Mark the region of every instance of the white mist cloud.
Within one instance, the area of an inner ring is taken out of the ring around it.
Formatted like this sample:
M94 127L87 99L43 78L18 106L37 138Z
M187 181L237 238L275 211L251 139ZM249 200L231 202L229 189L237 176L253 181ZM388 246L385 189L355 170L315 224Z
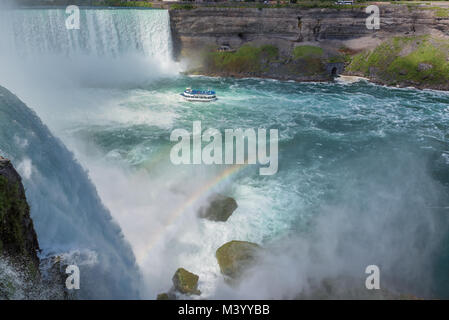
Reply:
M434 270L449 228L449 217L432 207L445 204L444 187L428 172L426 160L413 153L382 149L382 156L366 155L351 162L346 181L341 181L338 199L321 207L320 212L309 231L295 234L269 244L259 264L247 272L246 276L239 286L233 288L224 285L217 289L215 298L236 299L354 298L398 298L399 294L412 295L423 298L435 297L438 284L435 280ZM365 289L365 267L373 264L379 266L381 274L380 287L387 290L378 295Z
M21 176L24 178L29 180L30 179L33 172L33 167L31 159L27 158L25 158L17 165L17 169Z

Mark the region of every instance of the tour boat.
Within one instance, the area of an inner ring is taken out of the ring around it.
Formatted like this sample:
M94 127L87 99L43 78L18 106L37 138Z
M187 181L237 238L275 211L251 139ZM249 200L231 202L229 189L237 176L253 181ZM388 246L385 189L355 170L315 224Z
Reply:
M215 91L211 91L193 90L191 88L187 88L181 95L182 96L187 100L190 101L209 102L217 100L216 96Z

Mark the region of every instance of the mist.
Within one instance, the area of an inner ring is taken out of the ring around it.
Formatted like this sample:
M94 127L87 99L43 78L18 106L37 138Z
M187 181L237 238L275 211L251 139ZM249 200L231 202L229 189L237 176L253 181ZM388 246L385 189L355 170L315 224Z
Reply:
M339 169L345 172L345 177L337 188L337 195L318 209L319 213L312 221L311 229L307 231L298 231L291 235L266 244L265 251L257 266L247 271L243 281L236 287L222 286L213 297L219 299L299 299L358 299L447 298L449 293L446 286L449 277L447 273L437 279L435 271L442 258L449 262L449 256L445 251L449 221L447 206L448 191L441 182L436 180L430 169L431 159L412 148L388 145L343 164ZM380 290L366 290L365 285L365 268L370 265L377 265L380 269Z

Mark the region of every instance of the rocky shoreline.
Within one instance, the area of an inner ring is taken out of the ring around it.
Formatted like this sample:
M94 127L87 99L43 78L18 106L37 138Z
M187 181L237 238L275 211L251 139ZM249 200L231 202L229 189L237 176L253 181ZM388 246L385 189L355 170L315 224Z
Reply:
M169 10L175 58L187 65L185 74L242 78L252 77L305 82L322 82L331 81L337 75L354 75L368 78L374 83L396 87L415 87L419 89L449 90L449 70L449 7L437 7L424 4L414 5L380 4L381 25L379 30L369 30L364 26L367 15L362 7L344 8L338 10L334 8L306 8L302 7L280 8L223 8L199 7L189 10L173 9ZM381 49L391 41L395 42L395 56L384 54ZM354 62L371 55L372 59L361 68L356 68ZM423 37L430 39L427 43L432 45L429 49L415 44ZM387 68L376 66L378 55ZM430 71L444 75L438 78L429 76ZM400 70L395 66L401 63L410 70ZM419 54L425 49L425 54Z
M449 85L440 85L436 86L427 84L422 84L404 83L393 85L383 81L377 78L372 78L368 77L364 74L360 73L345 73L340 74L335 78L331 78L323 79L319 78L303 79L294 79L286 77L265 76L261 76L236 74L231 75L227 74L207 73L203 74L191 73L185 73L185 75L197 76L212 77L220 78L221 77L225 77L239 79L253 79L285 81L292 81L302 83L322 83L345 82L344 80L339 80L346 78L346 77L356 79L348 82L352 83L357 82L361 80L364 80L375 85L384 86L392 88L400 88L404 89L409 88L421 90L449 91Z
M449 91L449 80L443 80L438 83L433 83L425 81L413 80L402 80L398 77L388 78L387 79L381 74L373 72L372 66L369 67L370 71L369 73L363 72L359 70L354 71L346 69L350 63L345 63L342 68L342 72L334 74L330 73L320 73L311 75L270 73L244 72L239 73L237 72L220 71L203 69L189 70L183 73L186 75L195 75L211 77L221 77L241 79L249 78L268 79L283 81L308 82L333 82L338 76L353 76L365 79L372 83L379 85L384 85L389 87L402 88L414 88L420 90L431 89L429 90ZM425 63L419 63L414 69L419 69L423 65L427 67ZM446 72L443 70L438 70L438 72Z

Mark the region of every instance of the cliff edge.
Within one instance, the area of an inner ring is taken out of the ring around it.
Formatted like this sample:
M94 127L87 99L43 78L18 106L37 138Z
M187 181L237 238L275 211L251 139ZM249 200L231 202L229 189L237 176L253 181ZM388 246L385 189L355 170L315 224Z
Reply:
M380 29L368 29L366 7L371 3L364 3L353 6L336 7L332 4L326 7L306 7L304 2L280 8L262 6L258 8L220 7L201 6L197 4L182 8L173 7L169 10L175 58L183 62L187 66L186 73L230 77L261 77L285 80L310 81L329 81L339 74L361 75L381 84L448 90L446 73L449 66L447 54L449 39L449 5L445 4L426 3L400 4L376 3L380 11ZM393 41L395 45L394 54L383 60L389 65L381 66L377 65L380 50L388 45ZM408 68L401 60L414 61ZM420 44L419 39L426 39L425 48ZM399 62L390 65L395 59L402 57Z
M39 259L37 255L39 248L37 237L30 214L30 209L25 196L25 191L20 176L14 168L10 161L0 156L0 251L0 255L8 258L14 263L22 265L26 265L29 270L33 272L39 272Z

